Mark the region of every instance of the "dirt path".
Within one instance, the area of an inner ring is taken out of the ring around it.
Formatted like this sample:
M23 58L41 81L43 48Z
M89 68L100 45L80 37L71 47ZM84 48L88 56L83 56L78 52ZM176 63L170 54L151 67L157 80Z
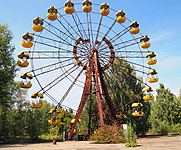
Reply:
M161 137L157 136L155 137L156 136L152 137L142 138L138 139L138 146L135 148L128 148L123 145L125 144L90 144L90 142L86 141L75 142L77 141L58 142L55 146L51 143L31 144L25 144L5 145L0 145L0 150L129 150L127 149L136 150L181 150L181 136L163 136Z

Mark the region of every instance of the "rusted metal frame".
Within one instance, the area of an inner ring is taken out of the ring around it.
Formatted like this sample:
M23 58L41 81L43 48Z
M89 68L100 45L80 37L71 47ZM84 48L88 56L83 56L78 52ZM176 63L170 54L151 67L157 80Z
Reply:
M86 78L85 84L84 87L83 92L79 106L75 117L75 120L71 127L70 133L68 139L71 140L73 135L74 130L78 122L78 120L80 117L82 111L84 107L85 103L87 99L90 94L91 87L92 81L92 68L91 66L87 77ZM92 66L91 63L90 65Z
M102 95L101 97L101 102L102 108L104 112L104 115L105 113L107 120L108 118L108 122L112 123L110 116L108 112L107 108L106 108L102 98ZM96 82L95 79L95 74L93 74L93 78L94 84ZM102 88L101 91L102 93ZM102 94L103 96L103 93Z
M108 111L106 107L105 106L104 102L102 101L101 100L102 108L107 119L108 124L112 124L112 120L111 119ZM104 97L104 93L102 89L102 94Z
M91 85L89 99L89 104L88 117L88 136L90 136L92 134L91 123L92 109L92 100L93 102L92 97L92 83Z
M99 70L99 74L101 86L103 94L104 97L110 110L112 117L116 120L115 108L114 107L113 103L111 102L111 98L110 97L106 86L104 82L103 71L100 65L100 63L98 66Z
M97 104L98 110L99 112L100 126L103 126L104 125L103 114L102 109L102 105L101 98L102 100L101 96L100 85L99 81L100 79L98 66L98 62L97 51L92 50L95 52L93 52L94 62L95 76L95 82L96 90Z

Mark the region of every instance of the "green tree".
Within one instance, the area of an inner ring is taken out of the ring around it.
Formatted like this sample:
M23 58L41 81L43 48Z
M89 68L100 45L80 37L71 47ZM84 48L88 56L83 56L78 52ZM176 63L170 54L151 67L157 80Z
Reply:
M153 102L151 108L151 113L150 120L152 128L152 132L156 133L165 134L169 133L172 130L173 126L178 125L181 121L181 103L176 97L168 88L167 90L163 84L160 84L160 86L157 90L157 92L156 101Z
M22 141L24 137L25 135L26 137L26 129L25 125L26 111L28 107L28 103L26 102L27 92L25 89L21 89L19 85L19 82L14 82L14 84L13 86L15 90L12 96L13 102L11 107L9 111L8 110L8 115L7 119L9 127L9 138L14 139L18 138L17 137Z
M1 120L0 125L0 135L1 135L0 139L4 141L7 140L9 131L9 127L7 119L8 110L9 111L13 102L12 97L12 96L14 92L14 86L13 88L14 83L15 71L16 71L15 62L13 58L13 52L15 48L14 47L11 42L12 40L12 34L7 25L1 25L0 23L0 116Z
M107 85L109 88L109 93L111 93L111 99L112 99L115 106L116 106L116 111L115 109L116 114L125 114L127 117L127 122L131 123L135 130L137 134L143 134L148 131L150 124L149 126L148 120L150 112L150 106L149 102L145 102L143 99L142 86L140 82L138 82L138 80L142 81L141 77L136 76L136 72L134 68L134 66L132 66L122 58L116 58L112 67L111 72L107 73L107 79L108 83ZM142 117L136 117L132 116L132 111L131 104L136 102L139 102L143 104L143 108L144 116Z
M28 136L29 136L31 141L36 141L38 140L40 135L44 134L48 134L49 132L49 124L48 126L49 113L48 115L49 110L53 108L51 104L44 100L41 100L43 104L43 107L38 109L34 108L33 109L31 108L27 110L26 118L25 122L26 122L27 131L26 131Z

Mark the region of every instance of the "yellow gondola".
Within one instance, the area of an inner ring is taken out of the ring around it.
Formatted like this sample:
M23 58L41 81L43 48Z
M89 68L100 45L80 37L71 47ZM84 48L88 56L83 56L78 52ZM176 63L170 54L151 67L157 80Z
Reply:
M32 34L28 33L25 33L22 37L23 39L21 43L21 45L25 48L31 48L33 46L33 42L32 44L33 39L34 39Z
M32 85L30 81L26 83L25 84L22 80L20 83L20 87L22 88L26 88L27 89L32 87Z
M116 15L116 21L121 24L125 22L126 21L125 12L122 10L121 10L117 12Z
M30 105L32 108L39 108L43 107L43 102L42 104L41 100L39 100L38 103L35 104L33 101ZM39 99L44 98L43 94L41 93L33 93L31 96L31 98L41 98Z
M153 70L149 70L147 74L148 75L156 75L157 73L157 72L154 68Z
M38 93L38 97L40 98L44 98L44 95L42 93Z
M119 114L121 113L117 114L116 113L116 118L120 119L124 118L126 118L128 117L124 114Z
M149 84L150 83L153 83L158 82L158 78L157 78L152 77L148 79Z
M141 47L144 49L146 49L150 47L151 45L151 43L149 42L143 42L142 44L141 42Z
M17 63L18 66L21 67L26 67L30 64L29 63L27 60L23 61L18 60Z
M43 104L40 100L36 105L33 101L30 105L30 107L35 108L39 108L43 107Z
M81 128L80 127L77 131L79 134L83 132L83 129Z
M33 19L33 23L32 28L35 32L42 32L43 30L43 19L42 19L38 17L34 18L36 19Z
M133 110L132 115L137 117L142 116L144 116L144 112L142 111L143 109L143 105L140 103L133 103L132 106Z
M62 121L58 118L57 117L54 121L52 118L48 120L48 123L52 125L57 125Z
M74 3L70 0L66 1L68 2L65 2L65 6L64 9L65 13L70 14L71 14L75 11L74 7Z
M143 36L140 38L140 42L147 42L151 39L147 36L149 35L144 35L146 36Z
M31 96L31 98L39 98L37 97L41 98L44 98L44 95L41 93L33 93Z
M100 8L100 12L102 16L106 16L109 15L110 12L109 5L108 3L105 3L101 4Z
M153 52L149 52L146 54L146 58L152 58L156 57L156 54Z
M157 60L155 59L148 59L147 62L148 65L155 65L157 62Z
M90 13L92 10L92 2L89 0L84 0L83 3L83 5L82 10L86 13Z
M154 90L150 87L146 87L142 89L142 92L152 92Z
M48 113L51 114L59 114L60 113L60 109L56 109L58 108L54 109L50 109Z
M144 116L144 112L140 112L136 111L131 114L136 117L140 117Z
M48 12L47 16L50 21L55 21L56 20L58 16L57 15L58 11L57 10L54 6L52 6L48 8Z
M22 52L18 54L18 58L23 59L23 58L28 59L30 58L28 57L30 57L28 52Z
M31 41L27 41L27 42L24 40L22 40L21 45L25 48L30 48L34 45L33 44Z
M31 73L23 73L23 75L22 73L20 77L23 79L27 79L28 77L28 79L32 79L33 77Z
M138 107L138 106L142 107L143 106L142 103L132 103L132 107Z
M72 119L71 121L72 125L75 121L75 119ZM82 122L82 121L79 117L78 122Z
M143 96L143 99L146 100L154 100L154 96L150 94L148 95Z
M130 26L130 32L133 34L138 34L140 32L139 23L136 21L135 21L131 23Z
M150 41L149 43L150 38L146 35L147 36L143 36L140 38L140 42L142 42L141 45L142 48L145 49L150 47L151 45Z

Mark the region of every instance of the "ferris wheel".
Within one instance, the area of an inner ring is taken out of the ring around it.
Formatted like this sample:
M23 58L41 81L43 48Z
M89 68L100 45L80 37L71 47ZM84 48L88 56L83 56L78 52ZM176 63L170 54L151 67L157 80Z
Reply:
M46 97L53 101L56 105L57 108L63 105L64 101L68 101L70 94L77 102L79 100L70 93L76 93L79 88L80 92L80 102L76 112L75 119L70 132L69 138L71 138L85 104L90 95L94 94L96 98L99 115L100 125L104 125L104 114L109 117L106 108L108 108L112 117L116 120L115 107L112 102L110 97L109 82L106 75L108 73L113 72L112 66L113 66L116 59L120 59L134 67L136 73L134 76L128 72L124 65L120 67L120 72L125 72L146 87L141 91L144 92L143 100L153 100L152 88L147 83L153 83L158 81L156 70L151 67L157 63L155 52L149 50L151 45L149 36L140 34L140 24L136 21L131 21L123 10L116 11L110 7L108 3L104 3L100 5L92 3L90 0L85 0L81 3L74 3L70 0L66 1L64 6L58 9L53 6L49 7L47 11L47 18L36 17L33 21L32 26L33 31L25 33L22 37L22 46L26 49L18 55L17 65L23 68L31 68L26 72L20 75L23 81L20 82L20 87L28 89L36 87L40 89L32 94L31 98L38 99L37 103L32 103L29 105L33 108L40 108L44 106L39 99ZM140 103L132 103L132 107L137 108L132 114L134 116L142 116L145 114L139 109L143 105ZM32 80L36 81L35 85L32 85Z

